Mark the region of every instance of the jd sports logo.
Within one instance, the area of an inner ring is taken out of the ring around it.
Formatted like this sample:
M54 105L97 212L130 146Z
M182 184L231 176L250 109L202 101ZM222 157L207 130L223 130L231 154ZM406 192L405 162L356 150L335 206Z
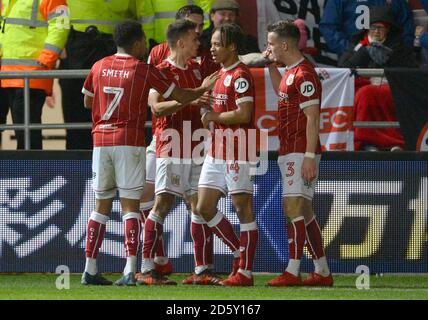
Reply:
M300 90L302 95L308 97L312 96L315 92L315 87L313 83L309 81L308 81L301 83Z
M249 88L249 83L246 79L242 78L240 78L236 80L234 84L236 92L241 93L242 93L246 92Z

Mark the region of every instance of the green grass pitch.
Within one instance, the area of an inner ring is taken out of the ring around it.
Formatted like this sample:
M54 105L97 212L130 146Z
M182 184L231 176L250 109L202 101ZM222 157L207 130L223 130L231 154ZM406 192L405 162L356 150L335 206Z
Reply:
M349 299L353 300L366 299L423 299L428 300L428 275L386 275L382 277L370 276L370 290L360 290L356 288L355 283L358 275L335 275L335 285L331 288L312 288L308 287L282 288L274 288L266 287L265 283L276 275L255 274L255 286L250 288L241 288L202 286L189 286L180 284L185 275L175 275L170 278L179 282L178 286L151 286L123 287L109 286L105 287L93 286L84 286L80 284L80 274L72 274L70 278L70 289L57 290L55 283L58 275L52 274L0 274L0 299L15 299L19 300L28 299L68 300L109 299L170 300L246 300L319 299ZM118 278L119 274L109 274L105 276L113 281Z

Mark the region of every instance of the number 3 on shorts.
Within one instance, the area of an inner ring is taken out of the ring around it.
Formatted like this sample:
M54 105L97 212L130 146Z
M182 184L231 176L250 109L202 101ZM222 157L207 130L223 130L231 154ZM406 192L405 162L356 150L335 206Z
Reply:
M115 95L102 118L102 120L106 121L109 120L116 108L117 108L124 93L124 88L114 87L103 87L103 92L109 94L113 94Z
M286 163L287 169L286 177L290 177L294 175L295 172L294 167L295 162L288 162Z

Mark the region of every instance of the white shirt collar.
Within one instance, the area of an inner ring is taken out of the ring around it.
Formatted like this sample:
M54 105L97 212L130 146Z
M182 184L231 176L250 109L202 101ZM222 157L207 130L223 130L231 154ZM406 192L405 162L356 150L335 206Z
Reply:
M299 61L294 64L290 66L286 66L286 70L289 70L295 67L305 60L304 56L303 58L299 60Z
M183 70L187 70L188 68L187 64L183 69L183 67L178 65L169 57L165 60L173 66L179 69Z
M133 57L131 55L124 53L116 53L115 56L124 57Z
M222 67L224 68L222 70L226 72L231 70L238 66L241 62L239 59L236 63L226 68Z

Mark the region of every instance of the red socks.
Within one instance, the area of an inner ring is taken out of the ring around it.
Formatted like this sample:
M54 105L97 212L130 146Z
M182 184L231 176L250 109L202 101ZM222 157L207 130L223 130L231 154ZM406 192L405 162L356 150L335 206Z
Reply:
M208 226L203 218L197 215L192 214L191 219L191 234L194 245L194 253L195 267L208 267L208 265L212 264L213 246L213 242L212 231Z
M96 259L103 241L105 233L106 224L110 217L98 213L93 211L90 216L87 226L86 247L86 257Z
M230 249L233 253L239 249L239 241L235 233L231 224L221 212L217 212L216 216L211 220L206 223L211 228L212 232L218 236Z
M294 220L288 223L287 228L288 237L289 251L289 259L300 260L303 254L303 250L305 243L306 234L305 221L303 216L292 219Z
M136 256L139 248L140 242L141 227L140 218L141 217L140 213L134 212L130 212L123 216L124 227L125 233L125 243L126 255L127 257L132 256Z
M240 229L240 262L239 267L243 270L252 271L253 267L253 263L255 255L257 245L258 237L258 230L256 222L254 222L245 224L241 224Z
M158 255L159 246L164 244L162 238L163 230L163 222L161 218L152 212L151 212L146 221L144 228L144 236L143 255L144 259L154 259L156 255Z
M321 230L315 216L311 219L311 220L306 226L306 234L307 246L308 250L313 258L317 260L326 255L323 247Z

